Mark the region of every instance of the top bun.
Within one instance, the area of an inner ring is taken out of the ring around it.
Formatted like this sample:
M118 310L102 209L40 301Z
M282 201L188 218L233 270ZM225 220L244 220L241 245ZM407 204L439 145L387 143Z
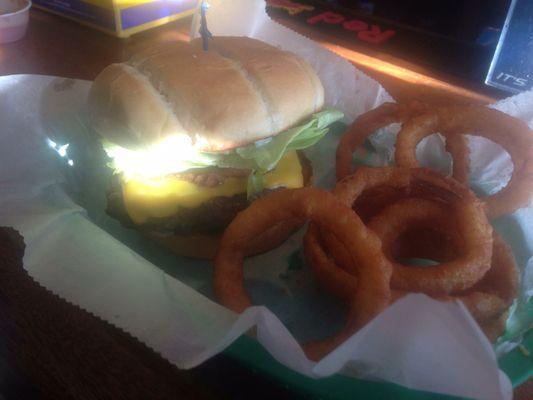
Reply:
M189 43L181 42L169 43L150 48L132 57L127 63L113 64L104 69L95 80L89 94L89 116L94 127L101 135L118 144L128 147L134 147L153 143L169 135L179 135L199 151L224 151L273 136L300 122L311 114L321 109L324 101L324 91L320 81L308 63L295 55L254 39L243 37L214 37L209 43L209 51L203 51L200 38Z

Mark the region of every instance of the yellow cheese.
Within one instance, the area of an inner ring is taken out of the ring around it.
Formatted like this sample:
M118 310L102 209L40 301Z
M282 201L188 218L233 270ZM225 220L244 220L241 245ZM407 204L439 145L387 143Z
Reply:
M247 177L234 177L228 178L220 185L212 187L202 187L190 182L170 177L157 178L159 179L141 180L130 180L123 183L123 196L126 210L133 221L138 224L143 224L149 217L158 218L170 216L176 213L179 207L193 208L198 206L211 198L222 196L229 197L246 192L247 184ZM281 159L276 168L265 175L264 180L265 188L272 189L277 187L296 188L304 186L301 164L295 151L288 153Z

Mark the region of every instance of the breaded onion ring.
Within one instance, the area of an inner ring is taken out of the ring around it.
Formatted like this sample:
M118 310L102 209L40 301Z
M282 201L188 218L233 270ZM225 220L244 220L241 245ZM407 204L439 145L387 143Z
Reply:
M494 232L493 249L490 268L483 278L470 288L452 293L448 296L435 296L442 300L449 300L458 299L462 301L476 320L480 323L484 323L498 316L509 307L518 290L518 271L512 253L501 237ZM380 236L385 254L392 260L396 260L390 253L400 232L391 233L392 226L384 227L388 220L397 220L410 221L410 226L419 227L421 222L423 227L432 225L444 235L456 240L455 245L459 253L452 257L454 263L460 256L462 235L461 230L461 216L441 203L430 202L419 199L405 199L389 207L371 222L368 226ZM417 250L403 248L403 256L409 258L426 258L438 261L445 259L450 259L452 247L445 245L446 241L440 244L426 240L423 250L426 254L422 254ZM401 263L393 262L393 287L395 275L399 269L414 268L418 271L427 271L425 278L431 276L431 272L445 264L426 267L418 267L406 266ZM445 252L437 251L443 247ZM422 291L431 295L430 291Z
M417 198L408 198L399 201L385 209L369 223L368 227L374 231L382 240L383 250L393 263L393 275L391 283L392 288L402 290L432 294L439 294L468 289L483 277L490 267L492 243L491 235L492 230L485 217L480 203L472 201L458 201L448 204ZM432 226L438 230L448 234L456 229L455 235L461 239L456 243L460 251L454 259L436 265L423 267L408 265L395 261L390 251L398 237L412 227L419 227L428 228Z
M396 164L403 167L417 167L418 163L416 159L416 147L423 138L435 132L443 131L450 135L470 134L484 137L500 145L510 154L514 167L512 177L506 186L496 194L489 196L484 199L487 205L487 213L491 219L509 213L529 204L533 196L533 134L527 125L522 121L496 110L483 107L467 106L436 109L423 115L412 118L404 124L397 138L395 156Z
M461 299L476 320L481 323L487 322L508 309L518 294L519 284L519 271L514 257L510 248L504 241L499 234L493 232L493 251L491 267L484 277L470 289L465 292L456 294L457 298Z
M518 294L519 286L519 271L510 247L504 241L499 234L493 231L493 251L491 267L482 279L471 288L465 291L447 296L438 296L437 299L442 301L461 300L472 316L479 323L481 328L491 342L495 341L504 331L507 318L507 311Z
M519 283L519 271L510 248L497 232L493 231L493 246L491 267L481 280L467 290L453 293L449 296L437 296L441 300L448 300L461 299L474 318L481 324L494 319L508 308L518 293ZM418 229L402 236L398 243L393 244L394 259L422 258L437 261L447 261L454 258L458 251L455 245L450 241L454 239L455 228L448 232L438 232L445 235L436 236L434 232L425 231ZM444 231L446 226L440 225L439 230ZM443 215L449 216L448 212L444 210ZM387 246L383 242L383 247Z
M491 268L485 275L482 280L477 283L472 289L478 291L493 293L499 297L509 306L518 295L520 274L514 256L510 247L497 232L493 231L493 251Z
M443 202L450 205L461 204L457 209L461 216L462 245L464 250L459 264L450 264L448 273L443 271L449 268L439 269L439 279L422 279L419 274L427 274L411 268L394 270L392 281L393 289L413 291L423 291L428 293L441 294L465 289L471 286L480 279L489 268L492 249L492 229L485 216L480 203L470 191L451 178L447 178L436 172L425 169L393 168L373 168L361 167L353 174L340 181L334 189L334 194L345 204L351 206L365 190L385 185L402 191L405 197L419 197ZM399 229L401 225L393 221L388 221L397 225L394 229Z
M349 251L354 263L357 267L354 271L360 283L353 294L346 326L341 332L330 338L304 346L307 356L313 359L320 358L332 350L379 313L390 303L390 278L392 271L391 265L381 251L381 242L375 234L367 229L355 213L330 193L316 188L303 188L301 189L285 190L271 193L255 201L235 218L225 231L215 260L214 277L215 295L219 302L232 310L240 313L253 304L244 288L243 260L249 241L278 222L293 218L310 219L324 229L331 230Z

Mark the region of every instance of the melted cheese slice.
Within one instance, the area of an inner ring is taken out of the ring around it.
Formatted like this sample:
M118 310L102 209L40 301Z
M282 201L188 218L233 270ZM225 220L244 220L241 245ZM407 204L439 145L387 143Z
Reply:
M164 177L150 180L130 180L123 183L123 197L127 213L136 224L142 224L150 218L159 218L171 216L177 212L180 207L193 208L214 197L229 197L247 192L247 177L231 177L226 179L223 184L212 187L202 187L190 182L171 177ZM279 162L275 169L267 173L264 178L264 186L268 189L273 189L278 187L293 188L303 187L304 183L301 165L297 154L293 151L286 154Z

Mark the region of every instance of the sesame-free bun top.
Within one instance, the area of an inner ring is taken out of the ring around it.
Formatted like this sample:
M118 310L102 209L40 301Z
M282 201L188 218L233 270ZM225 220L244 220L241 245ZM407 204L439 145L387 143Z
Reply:
M113 142L128 147L135 147L153 143L171 135L178 135L201 151L220 151L227 150L275 135L301 122L311 114L321 109L324 101L324 92L321 82L308 63L295 55L254 39L243 37L214 37L209 43L208 52L202 49L201 38L188 43L182 42L166 43L146 50L133 56L128 62L110 65L99 74L91 87L88 103L89 116L92 124L99 134Z

